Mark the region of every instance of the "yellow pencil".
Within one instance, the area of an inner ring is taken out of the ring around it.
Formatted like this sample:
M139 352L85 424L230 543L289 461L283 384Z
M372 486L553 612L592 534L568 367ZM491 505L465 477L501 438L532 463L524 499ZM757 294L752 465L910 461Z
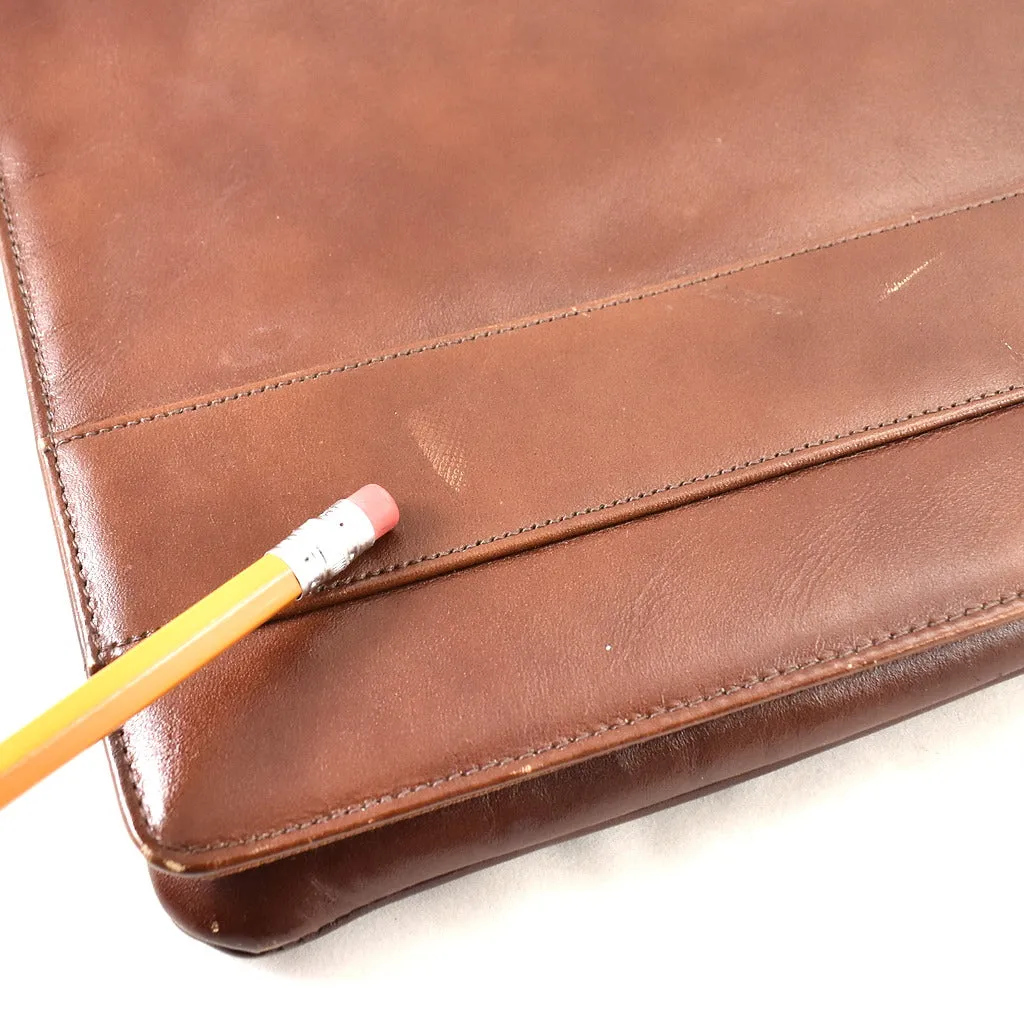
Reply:
M340 571L398 523L398 507L387 491L376 485L367 485L304 524L264 556L92 676L87 682L0 745L0 809L46 776L115 729L289 604Z

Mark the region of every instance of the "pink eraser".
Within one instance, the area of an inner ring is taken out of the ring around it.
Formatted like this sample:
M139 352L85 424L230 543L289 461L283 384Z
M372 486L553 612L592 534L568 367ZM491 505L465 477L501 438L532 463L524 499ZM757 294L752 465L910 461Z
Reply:
M349 500L358 506L367 516L373 525L375 533L375 539L379 539L395 527L399 521L399 510L395 501L388 491L376 484L367 484L349 496Z

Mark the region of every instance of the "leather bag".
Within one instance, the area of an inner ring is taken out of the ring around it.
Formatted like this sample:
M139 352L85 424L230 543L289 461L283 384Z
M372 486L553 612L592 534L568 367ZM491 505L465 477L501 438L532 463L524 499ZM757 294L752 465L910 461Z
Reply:
M410 888L820 748L1005 676L1024 667L1024 445L1024 294L1020 274L1024 221L1024 25L1018 1L857 3L450 3L31 3L1 2L0 155L3 260L23 352L46 479L88 670L106 663L355 486L376 479L398 497L403 523L345 576L241 643L111 736L108 747L124 814L169 915L193 936L231 949L267 951Z

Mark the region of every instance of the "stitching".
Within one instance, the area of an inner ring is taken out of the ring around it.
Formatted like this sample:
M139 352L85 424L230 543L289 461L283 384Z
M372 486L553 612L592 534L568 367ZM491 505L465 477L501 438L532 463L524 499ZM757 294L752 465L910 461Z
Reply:
M837 246L1024 196L1024 188L920 217L911 217L901 222L850 234L831 241L760 259L708 274L656 286L637 293L599 301L583 307L574 307L525 321L489 328L464 335L375 356L334 367L295 376L204 401L193 403L59 438L49 437L54 448L78 440L99 436L107 433L221 405L355 370L404 358L442 350L468 343L597 312L716 280L799 256L826 250Z
M523 752L494 759L378 796L292 824L240 838L225 839L205 844L172 846L165 845L161 848L170 852L202 853L258 842L309 829L425 790L434 788L496 768L504 767L551 752L563 750L590 739L662 717L761 686L766 683L821 664L838 662L912 634L954 623L992 608L1011 604L1024 597L1024 590L1019 590L1003 597L968 606L957 612L900 628L868 642L837 651L827 652L810 660L774 669L762 675L685 700L679 700L607 722L568 738L560 738ZM146 820L147 827L152 834L152 824Z
M119 749L122 761L125 767L124 775L126 776L137 805L140 809L148 829L152 833L151 816L147 804L143 797L141 779L132 753L129 748L123 727L112 733L110 739L112 744Z
M803 444L728 467L722 468L687 479L577 510L466 544L336 580L319 588L317 592L325 592L415 565L427 561L463 552L577 518L683 488L698 483L725 476L788 456L855 436L964 406L975 402L1020 390L1024 385L1011 385L1004 388L980 394L946 405L924 410L879 423Z
M686 479L576 510L556 517L536 522L495 535L443 550L423 555L336 580L319 588L315 593L325 593L366 580L379 577L426 562L458 554L575 519L732 474L805 451L928 416L937 414L1024 389L1024 384L1014 384L999 389L980 393L961 400L916 412L805 443ZM148 630L101 647L97 653L101 658L108 656L150 636L156 630Z
M29 331L29 341L33 351L35 370L40 387L48 433L52 436L55 422L54 403L45 371L41 351L41 337L23 270L21 253L10 207L4 175L0 174L0 203L13 259L16 280ZM99 630L96 607L82 559L75 520L72 514L58 453L54 447L53 454L54 473L64 520L66 524L87 610L86 627L88 647L96 657L99 653Z
M106 645L97 652L102 658L114 652L128 647L152 635L157 630L151 629L123 639L117 642Z

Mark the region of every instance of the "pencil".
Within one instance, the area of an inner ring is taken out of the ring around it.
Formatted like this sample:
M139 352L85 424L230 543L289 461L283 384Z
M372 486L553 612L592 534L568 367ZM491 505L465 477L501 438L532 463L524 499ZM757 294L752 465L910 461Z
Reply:
M306 522L265 555L90 677L83 685L0 744L0 809L78 754L107 735L292 602L308 594L343 569L398 523L399 513L393 498L381 487L370 484Z

